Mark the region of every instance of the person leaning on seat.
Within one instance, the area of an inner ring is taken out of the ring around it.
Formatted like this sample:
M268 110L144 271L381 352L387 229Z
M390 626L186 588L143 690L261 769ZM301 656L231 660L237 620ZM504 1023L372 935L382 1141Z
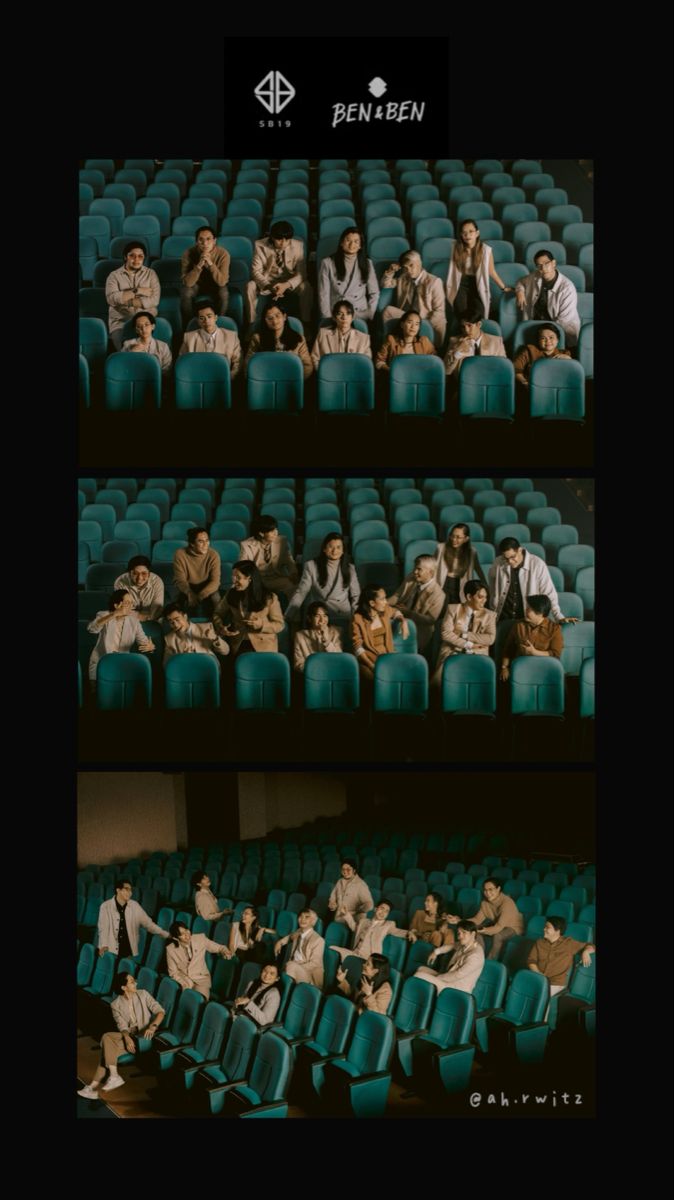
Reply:
M154 652L155 646L152 640L145 635L137 613L133 609L134 602L131 593L124 589L114 590L108 601L108 609L99 611L87 627L88 632L98 635L98 640L90 655L88 672L91 688L95 691L98 662L102 656L114 653L130 653L135 647L140 653L147 654Z
M487 959L498 959L504 943L512 937L523 933L523 917L518 908L514 899L502 891L502 884L498 879L491 877L483 882L483 899L477 912L468 919L478 931L480 943L485 936L491 941ZM448 914L448 922L461 928L461 924L457 915Z
M564 645L561 625L549 619L552 604L548 595L534 595L526 597L525 620L514 623L509 631L503 648L500 669L500 679L504 682L508 681L510 664L513 659L523 656L560 658Z
M206 654L218 660L217 655L225 656L229 654L229 644L218 636L211 622L191 622L180 603L172 602L166 606L163 614L172 632L166 635L163 663L164 667L170 659L179 655L193 653Z
M106 299L109 306L108 319L109 334L116 351L120 351L122 347L124 325L130 318L138 315L142 311L156 317L161 293L160 283L155 271L144 265L146 252L142 242L132 241L125 245L123 252L124 265L107 276L105 289Z
M536 345L528 343L519 349L514 359L514 364L516 381L524 387L529 388L531 366L542 358L555 359L572 359L569 351L559 349L559 331L555 326L549 323L544 323L535 331Z
M304 336L289 325L287 313L278 301L271 299L263 314L259 330L252 335L246 355L244 365L247 370L254 355L261 352L284 352L295 354L301 361L305 380L313 373L313 365Z
M403 641L409 637L409 630L407 619L399 609L393 607L388 603L385 589L374 585L367 585L360 594L357 610L352 622L352 641L362 678L369 681L373 680L377 658L382 655L394 653L392 622L395 618L400 620Z
M170 370L172 359L171 350L167 343L155 339L156 318L152 313L140 310L134 320L134 325L136 337L123 342L122 352L146 353L158 359L162 373L166 375Z
M186 606L188 613L195 613L200 603L204 603L211 617L220 601L221 560L218 553L210 547L210 540L207 530L203 527L195 527L187 530L187 547L178 549L174 555L173 561L174 583Z
M402 317L405 312L413 310L419 313L420 317L429 321L433 329L435 347L440 352L446 333L447 324L443 281L423 268L421 256L417 250L410 250L401 255L400 263L392 263L383 273L380 281L382 289L395 288L394 302L383 309L382 320L385 326L388 320Z
M436 624L442 612L446 599L444 592L435 579L436 561L432 555L418 555L414 561L414 568L392 595L388 599L388 604L399 611L403 617L412 621L416 625L418 650L422 653L432 639Z
M269 296L276 301L293 294L298 296L300 316L303 323L308 323L311 317L313 292L306 279L306 269L304 243L294 237L294 228L290 222L282 220L273 223L266 238L256 241L251 268L251 279L246 285L247 320L251 325L255 320L258 297Z
M307 607L305 619L306 629L297 631L294 641L294 668L303 673L308 656L317 653L342 653L341 635L339 629L329 623L329 615L326 606L320 601L314 601Z
M228 285L230 265L230 255L224 247L217 246L215 231L208 225L197 228L195 244L184 252L181 258L181 289L180 298L183 327L187 326L193 314L192 309L193 302L197 297L208 296L211 300L217 315L225 315L228 305Z
M278 649L278 635L284 627L284 620L277 594L266 589L259 571L252 561L243 560L234 564L232 572L232 586L220 602L214 614L214 626L220 637L228 639L232 655L252 651L277 653Z
M123 1085L125 1081L117 1072L117 1060L121 1053L135 1054L137 1049L137 1038L151 1040L165 1017L165 1012L151 994L143 989L137 989L135 978L131 973L119 972L114 979L112 989L116 996L109 1009L117 1027L117 1032L104 1034L101 1040L101 1052L100 1061L91 1083L78 1091L78 1095L87 1099L99 1099L99 1086L107 1071L110 1077L100 1090L105 1093Z

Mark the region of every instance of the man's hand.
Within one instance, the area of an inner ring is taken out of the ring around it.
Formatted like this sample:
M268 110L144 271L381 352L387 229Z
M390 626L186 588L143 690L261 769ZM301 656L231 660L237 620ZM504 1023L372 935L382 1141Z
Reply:
M132 1038L128 1033L123 1035L124 1046L128 1053L135 1053L136 1047L134 1042Z
M523 310L525 306L525 293L523 289L516 289L516 302L519 309Z

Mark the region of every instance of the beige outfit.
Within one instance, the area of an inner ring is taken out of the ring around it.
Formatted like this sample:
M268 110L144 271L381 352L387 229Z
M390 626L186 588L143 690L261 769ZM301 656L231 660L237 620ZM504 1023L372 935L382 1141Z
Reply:
M223 954L225 947L213 941L203 934L193 934L188 945L179 944L171 940L166 950L168 974L179 983L182 989L192 988L209 1000L211 979L205 958L207 952Z
M369 888L363 879L357 874L348 880L342 878L338 880L330 895L328 902L328 908L336 914L342 905L347 910L346 915L334 915L334 921L347 924L353 929L353 922L349 920L350 917L355 918L363 916L375 906Z
M393 303L385 308L382 314L384 325L389 319L399 318L412 308L418 311L421 318L429 321L434 331L434 340L436 348L440 350L445 337L447 324L445 305L445 292L443 280L423 269L414 281L406 272L400 272L397 277L395 271L386 270L381 277L381 289L396 287Z
M217 659L215 652L224 656L229 654L229 646L226 641L218 636L210 622L200 623L190 622L184 631L171 631L166 635L164 657L163 661L164 667L173 656L188 653L197 653L206 654Z
M269 295L274 284L290 282L290 287L281 300L293 293L298 295L302 323L310 321L313 296L313 292L306 279L306 267L304 253L304 243L299 239L294 238L282 249L277 251L270 237L255 242L251 271L251 280L246 286L247 318L250 324L255 320L258 296Z
M189 353L216 353L226 357L230 366L230 374L232 379L239 373L241 362L241 345L237 334L231 330L217 327L215 333L213 342L199 329L186 332L180 349L179 356Z
M411 572L392 596L387 599L390 606L399 608L403 615L414 622L417 630L417 640L419 652L423 651L432 638L436 623L442 612L446 598L442 589L436 581L432 580L424 585L418 585Z
M485 609L478 613L463 605L449 605L441 629L441 645L433 682L439 685L441 681L443 663L449 656L462 653L482 655L489 655L489 646L494 643L496 635L496 624L495 615L492 611ZM470 617L470 625L463 629L456 629L457 623L463 625Z
M303 671L308 657L313 654L322 652L335 653L342 652L341 635L337 627L329 625L323 632L307 629L298 631L295 637L294 648L294 668L299 671Z
M407 931L398 928L395 921L389 920L383 921L362 917L356 926L353 945L352 949L335 946L329 947L337 951L341 960L350 955L355 955L366 960L373 953L382 954L385 936L394 936L407 939ZM354 925L353 918L346 923Z
M279 535L272 543L266 543L253 536L247 538L240 543L239 556L241 560L250 560L257 566L265 586L271 591L284 593L289 597L296 588L299 578L299 571L290 551L286 536Z
M467 337L451 337L445 360L446 374L450 375L459 370L465 359L476 355L476 342ZM479 341L479 352L481 356L488 356L507 357L503 340L501 336L485 333L481 333Z
M200 601L213 596L213 602L217 603L220 584L221 560L217 552L210 547L203 555L189 545L176 551L173 558L174 582L179 592L186 596L191 591L195 591Z
M217 899L212 891L201 888L196 891L194 904L197 914L206 920L214 920L218 918L220 914L218 907Z
M258 613L248 613L237 606L231 608L226 597L221 600L214 615L214 621L217 629L220 623L224 626L234 626L238 631L237 636L227 639L232 653L236 653L244 640L248 639L254 651L278 652L278 633L284 628L284 621L278 598L274 593L270 591L267 595L265 608ZM247 615L261 619L260 629L251 629L244 623Z
M311 354L315 369L318 370L320 358L328 354L343 353L364 355L372 359L370 335L353 328L344 338L336 328L324 327L319 330Z
M313 928L304 934L298 930L280 940L281 944L286 945L289 941L293 948L285 966L285 973L292 977L296 983L306 982L322 989L324 982L324 976L323 955L326 941Z

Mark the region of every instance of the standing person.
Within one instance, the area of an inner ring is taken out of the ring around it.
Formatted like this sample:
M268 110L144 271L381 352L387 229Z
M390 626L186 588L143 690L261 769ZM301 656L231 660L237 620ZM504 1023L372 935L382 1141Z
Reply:
M98 953L100 957L107 952L115 953L117 958L136 957L139 949L139 931L141 927L165 939L169 936L167 932L154 923L138 902L131 899L134 887L128 879L120 878L115 885L115 896L101 904L98 917Z
M216 233L209 225L197 228L195 244L184 252L181 258L181 291L180 296L183 327L187 326L193 314L192 309L193 300L198 296L209 296L217 315L225 315L228 304L228 286L230 263L230 255L224 247L217 246Z
M324 258L320 266L318 283L320 316L324 319L330 318L335 304L341 300L349 300L353 305L355 316L367 321L372 320L376 311L380 293L373 264L365 252L365 243L362 233L355 225L346 229L341 235L338 248L333 255Z
M301 321L306 324L310 321L313 296L312 290L306 279L305 249L303 241L295 238L292 223L280 219L271 225L268 236L255 242L251 271L251 280L246 285L247 320L251 325L256 318L257 302L260 296L270 296L276 301L292 295L297 295Z
M317 912L305 907L298 915L298 929L275 942L274 951L277 957L286 945L290 947L283 970L297 983L306 981L322 990L324 982L324 972L323 957L325 946L324 938L317 933L314 928L318 919Z
M355 860L346 857L341 863L341 877L333 888L328 901L328 907L334 914L334 920L340 923L346 924L353 929L350 919L356 920L367 915L368 911L374 907L373 899L369 888L365 882L358 874Z
M204 934L192 934L184 922L174 921L169 928L169 944L166 950L167 963L169 976L178 982L182 990L193 989L199 992L208 1002L210 995L211 977L205 958L207 951L229 959L232 955L227 947L211 940Z
M353 304L348 300L341 300L334 304L332 310L332 319L329 325L319 328L311 354L315 370L319 368L320 358L328 354L341 353L358 353L372 359L370 335L353 328L355 312Z
M123 249L124 265L111 273L106 279L105 296L109 306L108 325L110 336L116 351L120 351L122 347L124 325L130 318L138 315L142 311L156 317L161 293L160 283L155 271L144 265L146 253L142 242L130 241Z
M580 319L577 306L577 291L571 280L559 272L552 251L541 248L534 257L535 269L528 275L518 280L515 289L517 304L526 320L555 321L565 331L567 347L576 346L580 329Z
M199 328L195 330L187 330L184 334L179 356L191 353L215 353L226 357L230 367L230 375L233 380L238 374L241 363L241 344L235 331L218 326L216 311L213 301L209 298L196 301L196 316Z
M262 352L271 353L282 352L294 354L301 359L305 381L312 373L313 365L304 336L292 328L288 321L288 314L278 301L271 299L264 312L259 330L252 335L247 351L244 365L247 369L251 359L256 354Z
M419 967L415 972L415 976L430 981L439 993L447 987L472 994L485 962L484 950L477 940L476 926L471 921L461 920L457 926L457 936L459 945L454 949L442 973L429 966L446 950L444 946L434 949L429 956L428 965Z
M116 579L113 586L115 591L127 591L132 597L134 611L140 621L153 621L160 618L164 605L164 580L151 570L151 561L147 556L137 555L130 558L125 572Z
M178 592L184 597L188 613L195 613L200 603L204 604L209 616L213 615L220 601L221 560L219 554L211 548L208 532L203 526L187 530L188 547L177 549L173 559L174 582Z
M513 290L505 285L495 269L491 247L486 243L482 243L477 223L471 219L465 219L459 224L458 239L451 242L451 254L446 289L447 300L453 306L455 315L460 320L467 311L479 314L481 320L488 318L490 309L490 278L506 294Z
M214 627L221 637L228 639L231 653L235 656L240 653L253 651L277 653L278 649L278 635L284 627L284 621L278 598L274 592L267 591L257 568L252 561L247 560L235 563L232 572L232 586L220 602L214 615Z
M346 552L342 533L336 532L327 534L323 541L318 555L304 563L300 582L290 599L286 612L286 619L289 623L298 621L301 606L304 601L322 601L331 619L349 619L355 612L360 594L360 586L355 568Z
M448 605L441 629L441 643L433 683L438 686L441 681L443 664L448 657L458 654L477 655L489 655L489 647L496 641L496 623L494 613L486 608L488 596L487 590L479 580L472 580L465 584L465 602L457 605Z
M390 963L386 956L376 953L370 955L363 964L360 982L354 988L350 985L346 973L341 966L337 968L336 978L338 990L353 1000L358 1012L373 1011L386 1014L392 998L392 990L390 982Z
M108 600L108 609L99 611L87 627L89 633L98 634L98 639L89 659L89 681L95 687L98 663L102 656L113 653L129 653L135 648L141 653L148 654L154 652L155 646L152 640L146 637L138 616L133 610L133 599L128 591L121 589L114 591Z
M385 341L377 353L375 364L377 369L389 370L392 362L396 357L403 355L429 355L434 356L436 352L433 343L425 335L420 333L421 319L418 311L411 309L399 319L392 333L388 334Z
M78 1095L87 1099L99 1099L98 1087L107 1071L110 1077L100 1090L105 1093L123 1085L125 1081L117 1072L117 1059L123 1053L135 1054L137 1047L135 1039L142 1038L151 1040L165 1017L165 1012L151 994L143 989L138 989L133 974L122 972L116 975L112 989L116 996L111 1005L111 1014L119 1032L104 1034L101 1040L101 1058L91 1083L78 1091Z
M424 269L420 253L415 250L409 250L400 256L400 262L390 264L381 277L381 289L396 288L392 303L383 309L382 316L384 326L389 319L402 317L405 312L412 310L418 312L421 318L429 321L434 331L434 341L436 349L440 351L444 341L447 327L444 286L442 280Z
M418 650L421 654L432 640L436 624L442 612L446 599L444 592L435 579L436 561L432 555L418 555L414 561L414 569L388 599L388 604L392 607L397 608L404 618L412 620L416 626Z
M251 521L251 535L240 543L239 551L240 559L252 561L258 569L264 585L271 591L289 596L295 591L299 577L298 567L290 551L287 537L279 534L277 519L262 513Z
M561 628L559 624L550 620L551 602L547 595L527 596L525 610L525 620L516 622L509 630L503 649L500 667L500 677L503 682L508 681L510 664L513 659L522 656L549 657L560 659L564 644Z
M525 620L524 597L530 595L547 595L550 601L552 614L558 623L576 623L578 619L563 616L559 604L558 597L547 566L544 560L528 551L513 537L506 537L499 543L497 556L489 569L489 590L492 606L495 610L497 623L508 621L521 621Z
M146 353L158 359L163 374L167 374L170 370L172 359L171 351L168 344L160 340L155 339L156 318L152 313L141 310L137 314L134 321L135 337L123 342L121 351L126 352Z
M505 942L512 937L523 933L523 918L513 898L503 892L500 881L490 877L485 880L483 886L483 899L479 909L469 920L479 932L480 939L487 937L491 943L487 959L498 959ZM457 924L461 929L461 923L458 916L448 914L449 924Z
M457 523L450 526L445 543L438 543L436 555L436 580L444 590L449 604L457 604L465 600L465 584L472 579L478 579L486 586L487 582L478 559L477 553L472 546L469 526L464 523Z
M341 635L339 629L329 623L329 615L326 607L321 601L316 601L307 606L305 619L306 627L296 633L294 643L294 668L303 673L308 656L317 653L342 653Z
M191 882L196 891L194 900L196 913L206 920L213 921L232 913L234 909L228 908L219 911L217 900L211 888L211 880L207 873L200 869L192 875Z
M393 653L395 649L393 642L392 620L400 619L402 636L405 641L409 635L409 628L406 619L398 608L391 607L387 600L385 589L372 585L367 585L361 593L356 613L352 623L352 641L362 678L373 681L376 661L380 655Z

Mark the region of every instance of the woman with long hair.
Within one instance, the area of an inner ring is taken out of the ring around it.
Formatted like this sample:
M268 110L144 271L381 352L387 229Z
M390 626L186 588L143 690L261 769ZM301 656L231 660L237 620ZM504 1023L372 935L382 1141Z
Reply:
M284 352L296 354L302 361L305 381L312 373L313 365L304 336L290 326L287 311L275 300L270 300L264 311L259 330L252 335L247 351L244 365L246 369L253 355L259 352Z
M446 287L447 300L453 307L456 318L460 320L465 311L476 311L485 319L489 318L490 302L490 278L505 293L513 292L512 288L503 283L495 268L491 247L481 241L478 224L472 219L465 219L459 225L458 238L453 242Z
M423 909L415 910L409 926L410 941L420 940L436 947L445 945L452 946L455 940L454 933L447 920L447 904L439 892L429 892L425 897Z
M336 976L337 986L342 993L353 1000L359 1013L368 1010L385 1014L391 1001L392 991L390 981L390 962L384 954L372 953L363 965L360 982L355 988L350 985L346 973L341 966L337 968Z
M320 267L318 284L320 316L324 319L331 318L333 307L341 300L349 300L353 305L355 316L367 321L372 320L377 308L380 291L372 261L366 256L364 236L358 227L353 226L346 229L341 235L338 247L334 254L323 259Z
M342 650L341 635L339 629L329 623L329 613L324 603L320 601L314 601L307 607L305 617L305 629L297 632L294 644L294 668L302 673L308 657L312 654L326 652L339 654Z
M271 959L271 953L262 941L263 935L267 933L274 934L275 930L266 928L260 925L258 909L251 905L244 908L239 921L232 924L230 931L228 946L231 953L235 955L242 963L249 961L262 963Z
M232 586L220 602L214 614L213 623L219 635L229 640L231 655L251 651L278 652L278 633L284 628L284 621L277 594L266 589L259 571L251 560L242 560L234 564L232 572Z
M278 968L275 964L270 963L263 966L258 977L250 982L242 995L234 1000L233 1017L243 1013L256 1021L259 1026L264 1026L273 1023L281 1003L282 989Z
M355 312L353 304L348 300L339 300L332 306L331 321L327 325L319 329L312 351L312 360L317 371L321 356L337 353L358 353L372 359L370 335L353 328Z
M399 609L391 607L388 603L385 589L374 585L367 585L361 593L356 613L352 623L352 640L355 654L358 660L361 677L373 681L375 664L378 656L394 652L392 625L392 620L400 619L403 639L407 639L409 632L407 621Z
M464 586L470 579L479 579L487 588L487 581L471 543L469 526L461 522L453 524L448 532L446 541L438 544L436 555L436 579L447 595L449 604L457 604L465 601Z
M318 556L305 562L299 584L291 598L286 611L286 621L297 621L302 603L306 600L311 601L318 600L324 604L330 618L349 619L355 611L360 594L360 586L355 568L346 552L343 536L340 532L332 532L325 535Z
M92 688L95 687L98 661L105 655L112 653L128 653L135 648L142 653L152 653L156 646L145 634L137 614L134 610L134 601L132 596L126 589L120 589L113 592L108 601L108 609L99 611L87 628L89 632L99 636L89 658L89 677Z
M408 354L435 355L436 351L432 341L420 332L421 318L418 310L410 309L400 317L392 333L388 334L376 357L376 368L389 370L391 361L397 356Z

